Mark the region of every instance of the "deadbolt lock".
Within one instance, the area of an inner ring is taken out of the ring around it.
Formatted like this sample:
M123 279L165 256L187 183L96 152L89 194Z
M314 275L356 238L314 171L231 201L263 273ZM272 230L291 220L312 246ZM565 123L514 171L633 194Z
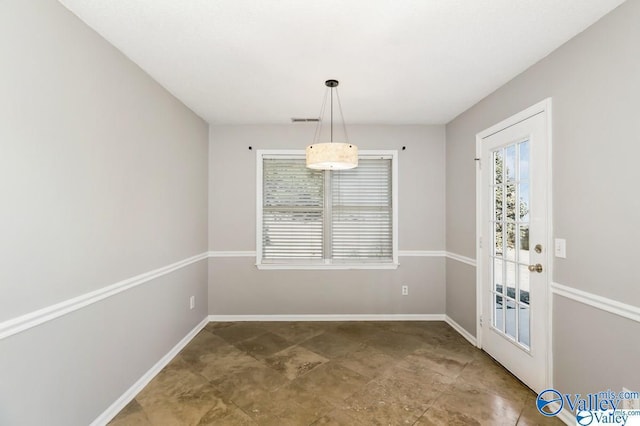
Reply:
M542 252L542 248L541 244L536 244L534 248L535 252L539 254Z
M543 268L541 264L537 263L539 264L531 265L529 265L528 268L530 272L534 272L541 273L543 272Z

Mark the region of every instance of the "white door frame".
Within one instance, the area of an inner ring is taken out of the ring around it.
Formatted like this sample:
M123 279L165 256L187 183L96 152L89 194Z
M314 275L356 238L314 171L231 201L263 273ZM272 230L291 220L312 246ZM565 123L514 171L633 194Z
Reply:
M552 386L553 380L552 337L552 298L550 286L553 276L553 259L551 255L551 247L553 247L552 198L552 98L549 97L510 117L476 134L476 247L476 306L477 312L476 335L477 347L482 348L482 319L490 321L490 313L483 311L483 266L482 262L483 256L481 240L482 232L482 184L481 167L488 167L489 161L482 158L482 140L500 131L512 126L540 113L545 114L548 149L547 154L547 210L546 215L548 228L544 264L548 272L546 285L547 305L548 314L546 320L547 337L546 372L546 382L547 388Z

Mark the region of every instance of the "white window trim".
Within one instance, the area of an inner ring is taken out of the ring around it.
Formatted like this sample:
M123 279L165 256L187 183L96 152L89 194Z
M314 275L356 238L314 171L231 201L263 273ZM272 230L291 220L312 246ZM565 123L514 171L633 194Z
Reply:
M256 265L259 270L335 270L366 269L397 269L398 265L398 182L398 150L359 150L360 159L383 157L390 157L392 165L392 213L393 217L392 226L392 247L393 253L392 262L382 263L369 262L347 263L298 263L294 262L283 264L262 263L262 234L263 192L262 188L263 164L263 159L289 158L293 156L305 158L305 150L256 150L256 157Z

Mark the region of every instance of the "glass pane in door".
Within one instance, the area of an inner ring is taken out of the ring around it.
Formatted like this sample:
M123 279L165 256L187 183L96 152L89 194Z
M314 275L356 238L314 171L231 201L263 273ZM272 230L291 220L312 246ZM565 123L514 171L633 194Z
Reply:
M491 251L492 277L491 299L493 307L492 327L527 350L530 346L530 325L529 272L527 268L529 264L530 194L529 169L529 140L524 140L497 149L492 152L492 173L490 193L492 197L489 227L492 231Z

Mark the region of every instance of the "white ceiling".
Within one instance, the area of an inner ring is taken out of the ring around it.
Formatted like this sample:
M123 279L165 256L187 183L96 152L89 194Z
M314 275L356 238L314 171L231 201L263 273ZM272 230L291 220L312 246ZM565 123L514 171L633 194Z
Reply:
M346 123L434 124L447 122L539 60L620 4L623 0L165 0L59 0L63 4L114 45L195 112L211 123L286 123L293 117L318 117L325 89L324 80L332 78L340 80L339 91Z

